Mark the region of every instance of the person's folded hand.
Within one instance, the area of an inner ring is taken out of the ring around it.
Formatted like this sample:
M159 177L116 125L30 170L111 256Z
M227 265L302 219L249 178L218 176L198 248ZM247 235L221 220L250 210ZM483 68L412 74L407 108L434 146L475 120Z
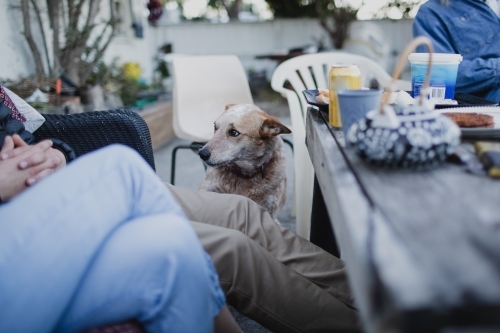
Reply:
M36 145L31 146L26 144L19 135L13 135L11 138L0 152L0 159L3 160L18 156L27 151L34 149L30 155L19 163L19 169L26 169L44 163L47 159L51 159L50 163L47 163L51 166L55 163L55 166L51 167L54 171L66 166L66 159L63 153L56 149L51 148L52 142L48 140L43 141Z
M49 175L59 168L63 164L64 158L61 152L51 149L52 142L48 140L30 146L25 144L19 136L15 135L12 137L5 137L4 144L0 152L0 198L3 200L8 200L21 192L28 186L32 185L41 179Z

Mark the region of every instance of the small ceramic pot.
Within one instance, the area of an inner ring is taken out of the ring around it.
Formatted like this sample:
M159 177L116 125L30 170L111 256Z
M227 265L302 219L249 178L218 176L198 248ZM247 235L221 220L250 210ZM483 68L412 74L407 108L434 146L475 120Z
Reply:
M428 169L438 166L449 154L453 153L460 142L460 129L452 120L428 108L425 103L421 105L411 105L403 107L386 105L380 110L371 111L351 127L347 135L347 139L358 154L366 161L379 166L391 168L408 168L417 170Z
M429 169L437 166L444 161L448 155L453 153L459 144L461 132L458 126L450 119L434 111L434 105L427 99L432 61L433 47L429 38L421 36L411 41L403 52L394 72L391 85L387 89L388 93L382 102L380 109L373 110L367 113L365 117L356 122L349 130L346 138L360 157L369 162L382 167L415 169L416 170ZM404 59L420 44L425 44L429 51L429 63L425 80L418 101L414 105L393 106L388 104L388 98L393 90L394 84L399 77L405 65Z

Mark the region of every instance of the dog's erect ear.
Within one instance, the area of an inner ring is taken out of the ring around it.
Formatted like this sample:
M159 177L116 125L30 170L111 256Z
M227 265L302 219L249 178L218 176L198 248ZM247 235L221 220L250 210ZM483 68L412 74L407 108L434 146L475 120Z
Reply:
M230 108L235 105L238 105L236 104L227 104L225 107L225 111L226 111Z
M261 127L260 132L261 137L267 137L276 136L280 134L287 134L291 133L291 130L284 125L276 118L272 116L269 116L269 117L265 119Z

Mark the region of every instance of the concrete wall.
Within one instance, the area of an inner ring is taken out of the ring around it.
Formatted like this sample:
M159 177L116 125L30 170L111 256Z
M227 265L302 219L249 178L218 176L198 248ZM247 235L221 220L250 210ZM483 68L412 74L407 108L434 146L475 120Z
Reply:
M14 79L20 76L25 76L35 73L35 66L31 58L31 54L28 46L22 33L22 19L20 11L11 7L14 3L13 1L1 0L0 3L0 43L1 47L0 56L0 79L10 78Z
M151 81L156 63L159 47L166 43L172 43L174 53L181 55L225 54L237 54L246 69L266 70L269 79L276 65L276 61L266 60L257 60L255 56L283 51L289 48L313 43L322 39L329 48L329 42L324 31L315 19L290 19L248 23L233 22L222 24L216 24L205 22L189 22L155 27L149 26L143 14L142 2L123 0L116 0L120 3L122 22L119 35L115 38L105 54L104 60L109 62L117 56L120 62L139 62L143 71L144 80ZM0 5L0 36L3 48L0 54L0 79L24 76L35 72L28 46L22 34L22 22L19 10L11 9L8 4L19 2L15 0L1 0ZM351 31L356 40L364 38L375 31L379 31L378 35L386 47L381 48L384 59L377 59L390 73L394 67L394 63L402 49L412 37L411 26L412 20L393 21L389 20L354 22ZM136 38L131 27L133 20L142 25L144 38ZM359 51L361 43L349 46L355 51ZM106 15L109 8L105 6L99 15ZM373 57L380 57L380 52L374 52ZM35 28L35 20L31 21ZM370 48L365 47L363 52ZM131 10L130 5L135 6Z
M255 56L283 51L289 48L313 43L318 40L324 40L327 47L331 47L324 31L315 19L292 19L282 20L265 21L267 22L214 24L203 22L182 23L180 24L163 26L151 29L155 44L172 43L175 53L191 55L216 54L237 54L246 68L265 69L271 73L276 65L276 61L255 59ZM390 20L381 20L379 21L355 21L351 28L354 34L357 30L363 33L369 32L371 27L375 26L384 40L388 43L388 48L385 61L386 69L391 72L399 54L407 43L412 39L411 20L394 21Z
M144 79L151 82L153 72L156 65L155 60L157 47L153 38L152 29L143 14L145 9L142 1L128 0L121 0L122 10L120 14L121 22L118 35L112 42L105 53L104 60L107 64L115 58L119 58L119 63L132 62L137 62L140 64ZM142 26L144 38L139 38L135 36L135 32L132 28L133 21Z

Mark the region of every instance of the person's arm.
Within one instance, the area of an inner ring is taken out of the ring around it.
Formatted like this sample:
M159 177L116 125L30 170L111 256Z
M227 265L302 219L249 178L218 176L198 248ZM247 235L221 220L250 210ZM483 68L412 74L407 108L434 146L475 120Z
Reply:
M468 93L474 93L487 91L500 87L500 58L483 58L465 59L465 57L459 66L456 87L457 91ZM450 29L448 16L440 14L436 10L425 7L421 7L415 19L413 25L413 37L425 36L431 39L436 53L448 53L461 54L460 50L456 47L452 33ZM424 45L417 48L417 52L428 52ZM465 33L475 34L474 30ZM448 8L441 8L441 10L451 10ZM483 36L477 36L478 40Z
M54 172L62 162L62 158L56 155L52 155L47 153L52 145L51 141L43 141L35 145L25 145L16 148L14 145L20 141L24 143L20 137L16 135L15 137L6 136L0 154L0 201L4 202L9 200L18 194L28 187Z
M15 148L18 148L22 146L27 146L21 150L10 151L9 155L16 151L19 153L27 149L29 144L35 143L35 139L32 133L26 130L24 125L20 120L16 119L12 116L12 111L0 98L0 147L3 146L3 140L7 135L14 136L14 140L22 139L15 144ZM55 139L50 139L53 143L52 147L46 152L49 156L56 157L63 157L63 162L58 165L57 169L64 167L68 163L75 159L76 157L75 153L71 147L61 140Z

